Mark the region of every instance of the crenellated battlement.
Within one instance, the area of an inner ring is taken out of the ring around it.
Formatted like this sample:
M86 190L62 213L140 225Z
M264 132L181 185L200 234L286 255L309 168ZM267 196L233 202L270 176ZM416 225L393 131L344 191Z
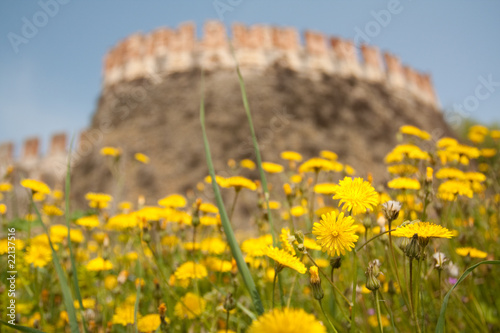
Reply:
M68 154L67 145L67 135L64 133L57 133L51 137L50 144L45 155L43 157L40 150L41 146L39 137L32 137L25 140L17 158L15 155L15 148L14 143L10 142L0 143L0 177L4 174L6 168L12 165L21 170L25 177L32 177L39 178L42 176L47 177L53 177L60 180L65 173Z
M406 91L420 100L437 108L438 102L429 74L420 72L408 66L402 65L399 58L387 52L381 53L377 46L361 45L359 51L353 41L336 37L330 37L318 32L304 31L304 46L296 29L256 25L250 27L240 24L233 24L231 28L231 40L237 61L242 69L262 70L277 65L315 78L320 74L345 76L383 83L394 89ZM210 21L205 23L201 40L197 39L194 23L183 23L176 29L160 28L148 34L133 34L121 41L107 53L104 61L103 86L107 88L121 82L185 71L195 68L203 68L207 70L234 68L235 64L230 48L226 28L222 22Z

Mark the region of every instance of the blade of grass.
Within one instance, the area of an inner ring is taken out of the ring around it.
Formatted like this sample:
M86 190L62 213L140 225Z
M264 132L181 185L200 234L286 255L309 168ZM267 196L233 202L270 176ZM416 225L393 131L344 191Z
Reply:
M141 293L142 275L142 271L140 263L140 261L136 261L136 273L138 277L136 281L137 286L136 287L136 297L134 307L134 322L135 332L138 333L138 325L137 327L138 321L138 315L139 301Z
M13 325L9 323L2 320L0 320L0 324L11 328L21 332L34 333L42 333L44 332L33 328L17 325Z
M262 167L262 160L260 150L254 128L253 123L252 117L249 104L247 97L245 86L237 60L231 43L229 42L230 47L233 58L236 64L236 69L239 81L243 103L250 129L251 135L256 157L257 164L260 176L266 204L268 220L270 225L271 233L273 240L273 246L277 247L277 240L275 232L273 219L269 203L269 199L270 197L268 188L267 179L264 171Z
M435 332L438 333L443 333L445 326L445 314L449 299L454 289L469 275L470 275L475 268L483 264L491 264L498 265L500 264L500 260L487 260L478 263L468 268L460 277L457 281L451 288L444 297L439 316Z
M201 123L204 146L209 173L212 180L212 185L217 204L220 214L222 225L233 256L237 263L238 269L242 276L246 287L250 294L256 311L260 315L264 313L264 311L261 299L247 265L244 260L241 250L237 242L223 202L217 182L216 183L215 173L211 156L210 148L206 132L205 123L204 94L204 80L203 73L202 71L201 84L200 122Z
M70 175L71 163L72 149L74 141L74 136L73 136L70 144L68 157L67 164L66 176L65 191L65 212L66 224L68 229L67 240L70 254L70 258L73 275L73 280L74 290L79 304L79 308L83 319L83 306L81 294L79 286L77 271L74 254L73 252L70 234L70 206L69 199L71 179ZM86 333L88 332L85 320L82 320L84 332Z
M41 223L46 234L47 234L49 245L51 249L52 254L52 258L59 281L61 289L63 296L63 300L68 314L70 329L71 333L79 333L79 329L72 296L70 288L64 271L60 263L59 258L55 250L52 242L50 237L50 233L47 227L43 222L39 211L32 198L31 194L30 192L31 203L34 210L38 219Z

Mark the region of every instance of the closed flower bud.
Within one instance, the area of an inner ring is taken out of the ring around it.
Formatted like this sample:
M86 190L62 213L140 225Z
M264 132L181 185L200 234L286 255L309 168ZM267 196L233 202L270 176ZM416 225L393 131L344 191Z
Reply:
M410 242L406 247L404 251L407 256L411 259L414 259L418 257L420 253L420 246L418 240L418 234L414 234Z
M236 302L233 297L231 292L226 297L223 306L226 311L230 311L236 308Z
M310 283L313 290L313 294L315 299L320 300L324 297L324 292L321 286L321 280L318 273L318 267L316 266L311 266L309 270L310 274Z
M365 273L366 277L367 277L366 288L372 291L375 291L379 289L381 285L380 281L377 277L381 274L380 268L381 264L379 260L375 259L369 263L367 270Z
M426 172L426 182L432 182L433 178L433 168L429 167L427 167Z
M386 219L390 222L391 222L397 218L401 209L401 204L400 202L391 200L384 203L383 206L382 210L384 213Z
M330 259L330 264L333 269L337 269L341 267L342 259L341 257L337 257Z

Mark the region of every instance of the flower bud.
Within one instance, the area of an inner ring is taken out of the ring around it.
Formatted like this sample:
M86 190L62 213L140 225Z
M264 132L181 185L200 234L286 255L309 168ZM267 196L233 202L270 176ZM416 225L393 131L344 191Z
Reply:
M337 269L341 267L342 259L342 257L335 257L330 259L330 264L333 269Z
M320 300L324 297L324 292L321 286L321 280L318 273L318 267L316 266L311 266L309 270L310 274L310 283L313 290L313 294L315 299Z
M228 293L228 294L225 299L223 306L226 311L230 311L236 308L236 302L233 297L232 294L233 293Z
M420 253L420 246L418 240L418 234L414 234L410 242L406 247L404 252L410 259L414 259L418 257Z
M365 273L366 277L367 277L366 288L372 291L375 291L379 289L381 285L380 281L377 277L381 274L380 268L381 264L379 260L375 259L369 263L367 270Z

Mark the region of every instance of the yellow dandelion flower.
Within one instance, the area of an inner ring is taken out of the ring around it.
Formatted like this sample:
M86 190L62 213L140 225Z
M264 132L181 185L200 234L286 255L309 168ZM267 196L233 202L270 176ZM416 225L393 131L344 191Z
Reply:
M50 236L52 241L58 243L62 242L63 240L67 238L68 232L68 228L64 225L53 225L50 229ZM84 239L83 235L81 231L76 229L70 229L70 237L71 241L77 243L81 243Z
M320 208L315 211L315 215L320 217L324 214L329 213L333 211L335 211L337 214L339 210L337 208L329 206L325 206Z
M472 181L475 182L483 182L486 180L486 176L483 173L470 171L471 172L466 172L464 175L466 180Z
M321 194L327 195L331 195L334 194L337 186L337 184L331 183L322 183L320 184L316 184L314 187L314 192Z
M317 243L321 245L323 252L327 252L331 256L345 254L346 250L350 252L359 238L355 233L357 227L354 223L354 219L350 216L345 217L343 212L337 215L334 211L321 216L321 220L313 225L313 233L316 237Z
M472 142L476 144L480 144L480 143L484 142L485 138L485 135L482 134L477 132L469 132L468 135L468 139Z
M180 241L178 237L174 235L166 235L168 236L164 236L161 240L161 244L165 246L172 247L176 246Z
M0 204L0 215L2 215L6 214L7 210L7 206L4 204Z
M256 257L265 255L266 248L273 243L272 236L268 234L257 238L251 238L244 241L241 246L242 251L249 256Z
M113 264L108 260L106 260L101 257L96 257L98 258L93 259L87 263L86 267L88 271L105 271L110 270L113 268Z
M47 246L42 246L33 244L31 247L29 247L24 257L26 263L31 264L35 267L45 267L48 263L52 261L52 253L51 249Z
M56 206L54 205L44 205L42 209L43 213L48 216L61 216L64 214L62 210Z
M189 319L193 319L199 316L204 312L206 305L206 301L202 298L193 293L189 292L175 305L174 314L178 317L182 319L186 318Z
M12 184L8 183L0 183L0 192L11 192L13 188Z
M7 238L3 238L5 239L0 239L0 255L2 255L8 252L9 250L9 242ZM20 239L16 239L15 243L14 247L15 246L16 251L20 251L23 249L24 249L25 244L24 241Z
M395 178L388 182L388 187L394 189L406 189L419 190L421 187L419 181L415 179L403 177L399 177L401 178Z
M63 192L60 190L54 190L52 193L52 197L56 200L62 200L64 197L64 192Z
M191 279L201 279L207 276L208 274L206 267L204 265L196 263L192 261L188 261L178 267L174 273L175 277L180 280Z
M456 168L450 167L444 167L446 168L441 168L437 173L436 171L435 177L439 179L447 179L445 178L452 179L456 179L461 180L465 179L465 175L464 172Z
M297 254L296 253L293 246L290 242L289 239L291 235L290 232L289 228L282 228L279 238L282 245L283 249L293 255Z
M201 212L208 213L213 213L217 214L219 212L218 207L213 204L206 202L202 203L201 204L199 207L199 209Z
M480 155L480 151L478 148L460 144L456 145L447 147L447 151L449 152L458 154L466 157L469 159L475 159L479 157Z
M295 174L290 177L290 181L295 184L298 184L302 182L303 177L299 174Z
M218 217L210 216L204 216L200 217L200 224L206 226L212 226L219 225L220 223L220 218L218 218L219 215L216 216Z
M75 223L82 226L90 229L99 226L100 222L98 216L96 215L92 215L90 216L85 216L78 219L77 219Z
M320 151L320 156L325 159L332 161L334 161L338 159L338 155L334 152L327 150L324 150Z
M40 181L35 180L31 179L25 179L21 181L21 186L31 190L34 193L39 193L43 195L47 195L51 193L51 191L48 185Z
M438 148L444 148L458 144L458 142L456 139L448 137L443 137L437 141L436 146Z
M261 316L251 324L248 330L248 333L260 333L264 332L269 333L279 333L283 332L292 333L301 333L305 332L312 333L327 333L326 327L312 315L307 313L302 309L285 308L283 309L275 309Z
M116 311L112 318L112 323L115 324L125 326L134 324L134 317L135 309L134 305L131 305L125 304L116 308Z
M108 147L104 147L100 150L100 154L104 156L106 156L119 157L121 154L121 150L118 148L112 147L106 146Z
M485 148L481 149L481 156L482 156L486 158L490 158L496 156L497 152L498 151L494 148ZM1 188L1 184L0 187ZM0 190L1 192L1 189Z
M291 254L284 250L270 246L266 250L266 255L278 263L279 265L288 267L293 269L297 271L302 274L303 274L307 271L306 267L300 260L300 259Z
M258 188L255 182L247 178L240 176L233 176L225 179L225 186L220 185L223 187L228 187L226 188L233 187L237 191L242 190L240 189L245 188L254 191Z
M109 290L113 290L118 284L118 281L116 276L112 275L107 275L104 280L104 284L105 288Z
M473 191L469 181L448 180L439 185L438 190L438 197L444 200L451 201L455 200L458 194L466 197L471 198L473 197Z
M469 132L472 132L480 134L484 136L488 134L489 131L488 128L482 125L474 125L469 128Z
M419 238L426 238L424 239L433 238L449 238L453 237L453 233L448 229L436 224L429 222L416 222L398 228L391 234L396 237L401 237L412 238L416 233Z
M133 228L137 226L138 224L137 219L134 215L128 214L117 214L119 215L112 216L108 221L106 225L106 228L113 230L124 230L128 228Z
M298 170L301 173L310 172L314 172L316 173L320 171L342 171L342 169L338 170L339 168L338 163L335 163L329 160L321 158L312 158L308 160L301 164Z
M240 167L245 168L250 170L254 170L256 167L256 163L249 159L244 159L240 161Z
M272 210L277 210L281 208L281 203L277 201L269 201L269 208ZM267 209L267 206L265 202L263 205L264 207L262 208Z
M426 152L421 150L418 146L411 144L403 144L395 147L390 153L386 155L385 160L386 163L398 163L402 162L406 158L412 159L429 160L431 156Z
M200 249L205 252L218 255L223 253L226 249L227 245L228 244L221 239L216 237L210 237L202 240L200 244Z
M373 206L378 205L378 195L370 183L358 177L354 179L350 177L345 177L344 179L339 181L339 186L337 186L335 196L334 194L333 199L340 199L339 206L343 205L342 209L350 211L353 215L357 215L361 213L366 213L367 210L373 211Z
M477 249L470 247L462 247L456 249L456 253L460 255L461 256L465 256L463 257L469 256L472 258L482 258L480 259L486 258L488 254L487 253Z
M96 302L96 300L91 298L85 298L83 299L82 300L82 304L84 309L91 309L95 308ZM75 299L74 303L74 307L77 309L81 308L80 307L79 301Z
M127 201L124 201L119 203L119 209L122 211L126 212L132 209L133 206L131 202Z
M179 208L185 207L187 203L187 201L185 197L179 194L173 194L159 200L158 203L159 205L164 207Z
M314 240L306 237L304 239L304 246L308 249L317 250L321 250L321 246L317 244L318 243Z
M150 314L138 319L137 328L139 332L142 332L147 333L156 331L161 324L160 314ZM168 323L169 319L165 318Z
M232 264L231 262L226 260L222 260L216 257L207 257L204 261L204 265L206 265L211 271L220 272L230 272L232 269Z
M201 248L201 244L198 242L184 242L182 245L183 248L188 251L200 250Z
M297 152L293 151L283 151L282 153L281 151L280 157L285 160L298 162L302 161L303 158L301 154Z
M299 217L305 215L307 213L307 209L302 206L295 206L290 209L290 213L292 216Z
M368 317L368 322L371 327L377 327L379 326L378 322L377 315L372 315ZM381 323L383 327L386 327L390 325L390 323L389 319L385 316L381 316ZM372 293L372 291L368 291L371 293Z
M409 175L414 174L418 172L418 168L415 166L408 164L402 164L398 165L395 165L387 167L388 172L392 174L401 175Z
M496 139L494 140L500 139L500 130L491 130L490 133L491 138Z
M276 163L268 162L262 162L262 166L263 170L269 173L280 173L284 171L284 167L281 165Z
M108 207L110 201L112 201L112 197L108 194L100 193L96 193L90 192L85 195L85 199L89 202L89 206L92 208L102 209Z
M420 138L421 139L426 140L430 140L431 136L429 133L414 126L410 125L405 125L400 127L399 132L403 134L415 136Z
M136 153L134 156L135 159L140 162L144 164L149 164L150 160L150 158L144 154L142 153Z

